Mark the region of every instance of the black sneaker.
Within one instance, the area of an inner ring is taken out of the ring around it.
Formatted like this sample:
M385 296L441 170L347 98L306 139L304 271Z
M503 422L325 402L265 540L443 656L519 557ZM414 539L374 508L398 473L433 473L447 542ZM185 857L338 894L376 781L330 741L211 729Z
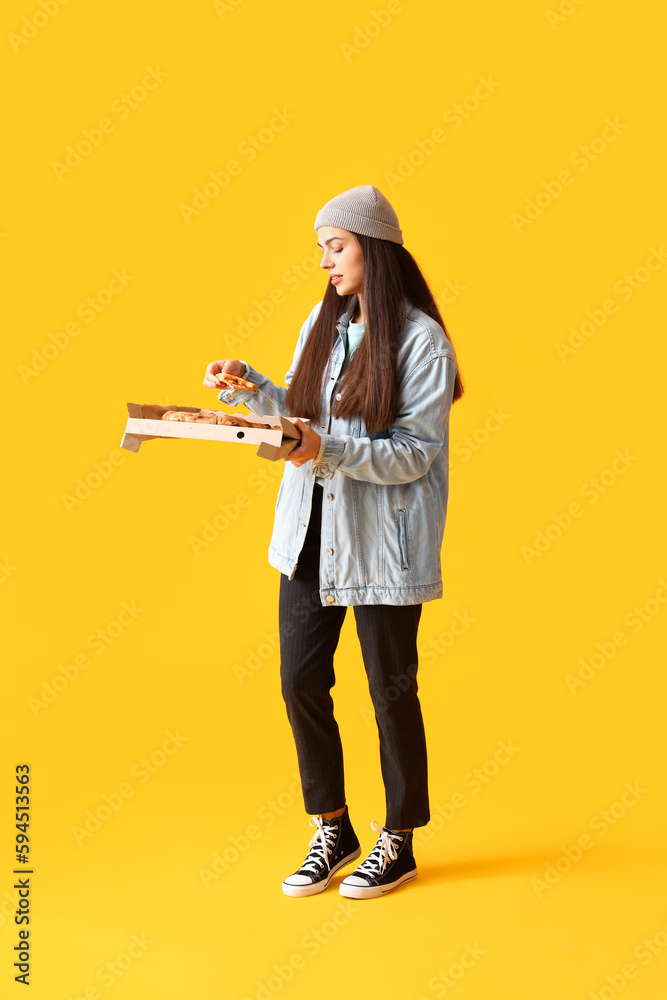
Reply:
M360 856L361 848L349 818L348 806L341 816L334 819L323 819L318 816L312 817L310 823L318 828L310 842L310 850L304 862L299 870L285 879L282 884L283 892L289 896L299 897L312 895L325 890L334 874L340 869Z
M340 883L339 890L341 895L357 899L378 897L417 877L417 869L412 849L412 833L398 833L373 821L370 826L380 833L377 843L366 860L351 874Z

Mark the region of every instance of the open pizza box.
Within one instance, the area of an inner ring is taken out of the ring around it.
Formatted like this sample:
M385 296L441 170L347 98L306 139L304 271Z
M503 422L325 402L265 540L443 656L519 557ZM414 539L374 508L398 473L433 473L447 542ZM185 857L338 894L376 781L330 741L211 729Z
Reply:
M142 441L157 438L191 438L205 440L248 443L258 445L257 455L273 461L283 458L299 444L302 435L289 418L273 415L259 416L251 413L244 417L249 421L267 423L270 428L258 428L210 424L193 422L162 420L162 415L169 410L196 412L221 416L230 414L220 410L209 410L186 406L126 403L129 415L120 447L134 452L138 451Z

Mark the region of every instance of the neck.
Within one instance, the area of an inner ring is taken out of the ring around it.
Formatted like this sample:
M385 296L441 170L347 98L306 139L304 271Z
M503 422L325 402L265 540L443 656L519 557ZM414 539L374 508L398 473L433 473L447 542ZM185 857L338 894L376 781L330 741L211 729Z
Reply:
M357 323L365 323L363 301L360 294L358 292L357 298L357 302L356 307L350 321Z

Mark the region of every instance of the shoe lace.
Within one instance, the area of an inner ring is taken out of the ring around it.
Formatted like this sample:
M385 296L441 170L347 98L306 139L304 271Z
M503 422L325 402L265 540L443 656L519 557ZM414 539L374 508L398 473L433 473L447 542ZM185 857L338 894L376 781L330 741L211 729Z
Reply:
M316 831L309 843L311 849L300 869L317 873L325 862L328 870L330 868L329 855L333 853L336 839L336 828L329 825L324 825L320 815L310 818L310 825L316 827Z
M371 876L381 875L384 871L388 861L393 861L398 857L397 842L403 841L403 837L384 828L376 821L372 821L370 825L375 831L380 833L377 843L366 860L359 867L359 871Z

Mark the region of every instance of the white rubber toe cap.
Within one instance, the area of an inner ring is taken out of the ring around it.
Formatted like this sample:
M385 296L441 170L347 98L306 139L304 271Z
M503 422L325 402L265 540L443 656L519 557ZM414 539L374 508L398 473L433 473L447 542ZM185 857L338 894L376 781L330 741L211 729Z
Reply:
M350 875L343 880L343 884L354 886L363 887L368 887L369 884L368 881L361 877L353 875Z
M312 885L312 880L309 876L297 874L289 875L284 881L284 884L296 886Z

